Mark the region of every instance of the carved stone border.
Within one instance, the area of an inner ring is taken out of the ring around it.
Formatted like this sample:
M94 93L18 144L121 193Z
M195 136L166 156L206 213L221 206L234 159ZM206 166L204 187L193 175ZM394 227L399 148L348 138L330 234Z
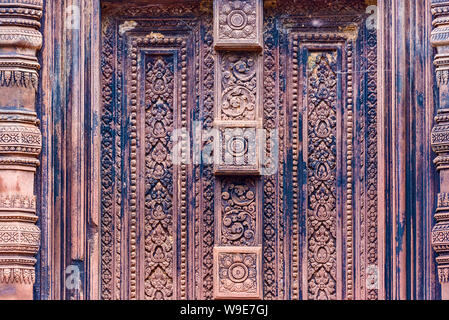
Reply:
M197 77L195 84L196 94L192 96L196 99L189 111L195 118L185 117L187 121L202 121L204 130L212 129L213 115L214 88L210 86L214 78L214 64L212 45L212 18L206 17L201 20L197 18L199 14L197 6L186 6L185 11L187 17L183 19L176 19L184 5L176 5L139 7L136 11L126 9L111 12L112 8L107 8L107 15L116 15L127 14L139 16L143 14L156 15L159 10L172 19L145 19L139 20L137 28L143 28L147 26L156 26L162 30L182 30L181 35L186 40L189 52L193 48L196 54L194 67L188 62L188 70L194 70ZM197 195L189 191L187 202L192 204L188 209L188 227L185 231L188 239L188 253L194 263L186 265L187 272L185 278L185 298L209 299L213 296L213 262L214 222L213 212L214 204L213 194L214 186L213 165L207 165L201 166L194 163L192 177L189 166L189 181L193 181L193 189L199 190ZM126 259L125 255L128 250L122 243L127 241L117 240L117 249L111 248L114 253L113 262L108 262L111 266L108 270L113 270L115 279L113 280L114 294L106 298L110 299L127 298L129 293L125 285L130 282L126 275L121 278L120 265L126 265ZM118 207L120 210L112 210L109 215L117 220L121 219L120 204L121 183L119 179L110 191L105 192L105 196L118 192L118 200L112 200L113 206ZM120 170L120 161L121 153L128 151L116 146L120 138L112 143L120 154L115 157L111 164ZM103 42L103 46L115 48L115 40ZM119 49L117 53L118 65L116 69L120 68L122 57ZM176 292L176 297L181 297L181 285L179 285ZM118 43L123 43L124 37L117 35ZM211 144L211 140L203 140L204 147ZM123 103L117 98L117 108L121 108ZM108 32L103 39L114 38ZM122 92L123 88L118 84L117 93ZM117 71L118 77L123 80L123 74ZM153 34L149 34L150 38L159 38ZM183 28L187 22L189 26L188 30ZM107 290L106 286L101 286L101 291ZM109 119L109 113L107 113L104 119ZM194 132L195 138L202 138ZM204 104L204 109L200 109L200 104ZM168 40L158 39L159 43ZM118 234L114 234L114 239L118 238ZM107 32L107 28L103 28L103 32ZM121 287L115 287L122 282ZM180 272L178 278L181 283ZM122 228L119 223L117 228ZM114 265L119 265L118 270ZM106 178L104 184L108 184ZM131 31L130 36L134 35Z
M340 146L340 150L337 154L344 152L342 165L337 160L342 176L346 179L345 183L346 187L342 197L344 216L340 218L343 229L341 235L344 239L345 279L345 295L347 299L354 299L354 277L353 273L354 265L353 231L355 226L353 220L353 190L354 186L353 175L353 162L355 146L354 141L354 93L355 89L353 67L354 69L353 53L355 44L353 40L356 34L330 33L299 32L294 34L291 41L293 53L292 64L293 71L292 94L292 119L298 119L302 116L299 107L300 88L299 81L300 77L298 63L301 48L305 47L314 49L317 44L332 46L342 51L342 57L345 70L342 80L343 88L345 93L343 102L344 110L340 112L344 117L342 130L346 140L344 144ZM298 299L301 280L299 278L301 267L305 273L305 266L301 265L299 241L299 212L301 207L299 177L300 167L299 148L301 141L299 141L299 123L295 120L292 127L293 139L292 149L293 161L293 210L292 225L293 229L292 238L292 299ZM340 238L339 231L337 231L337 241L335 250L337 250L337 260L342 258L340 251L342 244L338 243ZM335 261L336 277L340 278L342 261ZM336 284L335 298L340 299L342 288L338 289L338 284ZM303 281L303 296L307 298L307 283ZM302 259L308 259L308 252L305 248ZM337 204L336 211L341 210Z
M133 299L137 298L137 249L136 245L137 241L136 234L134 230L138 230L137 221L137 174L137 150L135 147L137 144L137 121L138 93L137 81L131 81L132 84L130 89L131 121L131 152L130 156L131 160L131 179L130 183L131 187L130 228L130 279L130 298ZM187 164L181 163L179 172L180 186L179 194L181 234L180 247L180 299L186 299L187 257ZM131 52L132 56L131 63L133 72L131 74L131 79L138 79L137 71L138 55L138 47L151 44L160 45L174 44L179 46L182 67L180 74L181 79L187 78L187 69L186 40L182 38L160 39L145 37L136 37L131 40ZM182 80L180 108L181 128L187 129L187 90L186 81ZM186 154L187 146L187 139L184 137L181 141L181 154ZM175 261L174 266L178 265Z

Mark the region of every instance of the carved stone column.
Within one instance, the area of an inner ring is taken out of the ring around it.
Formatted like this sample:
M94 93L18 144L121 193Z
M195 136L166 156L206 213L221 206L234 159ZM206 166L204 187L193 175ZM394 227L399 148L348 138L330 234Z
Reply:
M439 105L435 119L435 127L433 128L431 140L433 149L437 155L434 161L440 174L440 190L435 218L437 222L432 233L432 243L435 250L438 254L437 261L439 278L442 288L442 299L449 299L449 2L440 0L433 0L431 5L434 18L433 22L434 30L432 31L431 42L433 46L437 49L434 62L436 69L436 77L439 90Z
M0 299L32 299L35 276L34 266L36 261L35 256L38 250L40 241L40 230L35 224L38 218L36 214L36 199L34 195L34 180L36 168L39 164L38 157L41 151L42 142L37 115L35 110L36 94L39 82L38 73L40 66L36 55L42 44L42 36L39 30L43 9L42 0L1 0L0 5Z

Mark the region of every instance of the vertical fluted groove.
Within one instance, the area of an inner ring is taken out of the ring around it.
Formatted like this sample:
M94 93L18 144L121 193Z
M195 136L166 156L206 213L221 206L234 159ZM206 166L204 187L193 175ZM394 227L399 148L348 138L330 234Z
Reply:
M43 0L0 0L0 299L32 299L35 276L34 266L36 262L35 256L39 248L40 240L40 229L35 225L38 218L36 214L36 199L34 193L34 182L36 167L40 164L38 159L42 146L42 139L35 107L36 97L39 81L39 63L36 55L42 45L42 35L39 30L43 9Z

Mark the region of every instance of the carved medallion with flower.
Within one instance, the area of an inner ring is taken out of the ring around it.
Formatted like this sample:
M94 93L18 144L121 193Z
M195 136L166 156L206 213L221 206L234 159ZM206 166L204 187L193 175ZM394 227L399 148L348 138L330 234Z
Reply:
M242 292L255 293L257 289L256 272L256 254L242 254L238 253L234 254L226 253L221 253L219 256L219 266L220 284L224 290L235 292Z
M261 298L261 269L260 271L261 248L253 247L216 247L214 250L214 265L216 281L215 294L215 298Z
M237 0L233 1L219 1L219 33L220 39L255 39L257 28L256 24L257 20L256 7L256 0Z
M219 148L217 156L219 157L217 165L218 169L224 172L227 170L250 170L257 171L258 169L259 156L257 146L257 133L255 128L220 128L219 132L218 143Z

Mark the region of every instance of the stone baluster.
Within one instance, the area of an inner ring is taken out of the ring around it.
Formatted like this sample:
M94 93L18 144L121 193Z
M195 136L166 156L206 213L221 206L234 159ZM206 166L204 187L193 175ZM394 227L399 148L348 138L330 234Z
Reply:
M433 247L437 254L438 273L440 282L442 287L442 299L449 299L449 2L440 0L433 0L431 5L434 18L433 23L434 29L431 36L431 43L436 49L436 53L434 61L436 69L436 78L439 91L439 102L437 112L435 119L435 125L432 131L431 141L433 149L437 156L434 161L440 176L440 190L435 218L437 222L432 232L432 241Z
M36 224L36 198L34 194L34 181L36 168L39 164L38 157L41 151L42 141L36 110L36 94L39 84L39 63L36 55L42 45L42 36L39 30L43 9L43 0L1 0L0 5L0 299L32 299L35 276L34 266L36 262L35 256L38 251L40 242L40 231Z

